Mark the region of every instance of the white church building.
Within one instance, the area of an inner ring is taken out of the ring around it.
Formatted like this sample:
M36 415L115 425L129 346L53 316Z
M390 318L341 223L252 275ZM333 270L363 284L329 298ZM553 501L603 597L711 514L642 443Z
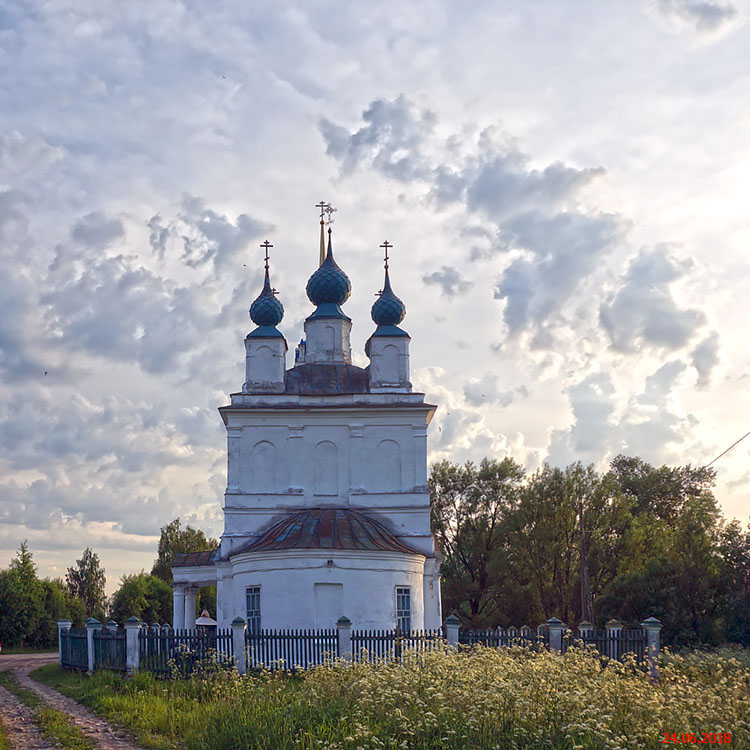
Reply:
M409 377L409 336L400 326L407 310L391 289L386 241L385 283L370 311L376 327L364 347L370 363L365 369L352 365L350 338L352 322L341 308L351 294L350 280L334 259L330 227L326 253L321 219L320 264L307 282L306 293L314 308L304 322L304 338L297 349L293 366L287 369L287 342L277 327L283 318L283 308L269 279L267 242L265 284L249 311L256 328L245 337L245 383L219 411L227 430L228 456L224 512L225 524L219 549L175 556L172 569L174 581L174 628L194 627L196 588L217 584L217 624L224 629L238 616L246 619L250 630L292 628L332 628L343 614L355 629L435 629L441 625L440 573L430 522L426 445L427 429L437 407L424 402L424 394L413 392Z

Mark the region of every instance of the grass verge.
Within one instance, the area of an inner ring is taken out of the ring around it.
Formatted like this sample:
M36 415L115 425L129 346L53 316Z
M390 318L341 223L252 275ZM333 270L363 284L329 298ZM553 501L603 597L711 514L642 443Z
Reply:
M0 672L0 685L13 694L23 703L33 711L33 720L39 727L44 737L54 743L56 747L66 750L95 750L96 746L94 742L83 733L81 729L74 725L66 714L43 704L41 700L37 694L20 685L12 672L5 670Z
M91 676L62 672L58 666L43 667L32 675L84 703L109 720L129 729L143 746L156 750L235 750L242 747L257 750L488 750L500 747L509 750L653 750L663 747L665 734L718 733L735 748L750 748L750 651L708 654L666 655L661 664L661 683L655 684L631 662L611 662L590 651L572 648L564 656L521 649L477 649L404 654L404 664L361 664L339 663L291 676L278 672L241 678L235 674L203 674L190 679L158 680L144 672L129 679L104 671Z
M0 719L0 750L12 750L3 724L2 719Z

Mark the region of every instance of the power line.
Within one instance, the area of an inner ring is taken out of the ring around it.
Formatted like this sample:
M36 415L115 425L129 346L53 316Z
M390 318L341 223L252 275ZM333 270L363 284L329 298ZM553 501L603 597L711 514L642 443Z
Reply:
M750 431L736 441L704 467L706 468L710 467L714 463L720 458L727 453L734 447L747 437L750 436Z

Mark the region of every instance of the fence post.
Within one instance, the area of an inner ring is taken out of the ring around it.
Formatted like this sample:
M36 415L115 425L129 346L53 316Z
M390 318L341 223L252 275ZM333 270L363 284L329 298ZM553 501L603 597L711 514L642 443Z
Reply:
M247 670L247 662L245 644L245 636L246 622L243 618L238 616L231 622L233 654L236 666L240 675L246 674Z
M563 640L563 634L567 627L562 621L555 617L548 619L547 624L549 631L549 646L551 651L562 652Z
M647 656L650 674L653 680L658 680L658 662L660 650L660 631L662 627L662 623L654 617L650 617L641 623L641 626L645 632L646 636Z
M126 668L129 675L139 670L139 636L141 628L141 621L136 617L131 615L124 623L124 627L126 631Z
M73 623L69 620L61 620L57 622L58 634L59 658L60 664L62 667L63 659L62 632L64 630L69 630Z
M347 617L342 615L338 620L336 624L337 628L339 657L340 657L350 662L352 658L352 651L351 622Z
M621 633L623 627L621 622L613 618L605 624L607 635L607 656L612 659L618 659L620 655L620 643L619 641Z
M118 624L113 620L109 620L106 624L106 626L104 626L114 634L116 633L118 626Z
M459 618L455 614L451 614L446 619L444 624L445 632L445 637L449 644L457 647L459 642L459 630L461 622Z
M94 632L102 630L102 624L94 618L88 618L85 623L87 634L88 669L88 673L90 674L94 673L95 665Z

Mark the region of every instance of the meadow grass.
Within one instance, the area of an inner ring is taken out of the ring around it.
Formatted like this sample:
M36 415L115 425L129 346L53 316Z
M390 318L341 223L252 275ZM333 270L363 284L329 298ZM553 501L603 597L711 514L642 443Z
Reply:
M95 750L96 744L84 734L81 730L72 723L66 714L45 705L37 694L25 688L19 684L12 672L5 670L0 672L0 685L16 696L23 703L33 711L32 715L34 723L38 725L44 737L52 741L56 747L66 750ZM0 743L0 750L4 746Z
M165 750L173 748L227 750L238 748L326 750L487 750L491 748L563 750L625 750L663 747L664 733L731 733L732 748L750 748L750 656L747 651L666 655L661 663L661 683L655 684L632 662L610 662L589 651L573 648L563 656L517 648L492 649L476 647L469 651L448 649L420 654L406 653L404 666L391 663L337 663L294 675L266 672L243 678L233 674L214 674L185 680L161 681L143 673L130 679L104 672L88 677L45 666L33 674L131 731L143 746Z

